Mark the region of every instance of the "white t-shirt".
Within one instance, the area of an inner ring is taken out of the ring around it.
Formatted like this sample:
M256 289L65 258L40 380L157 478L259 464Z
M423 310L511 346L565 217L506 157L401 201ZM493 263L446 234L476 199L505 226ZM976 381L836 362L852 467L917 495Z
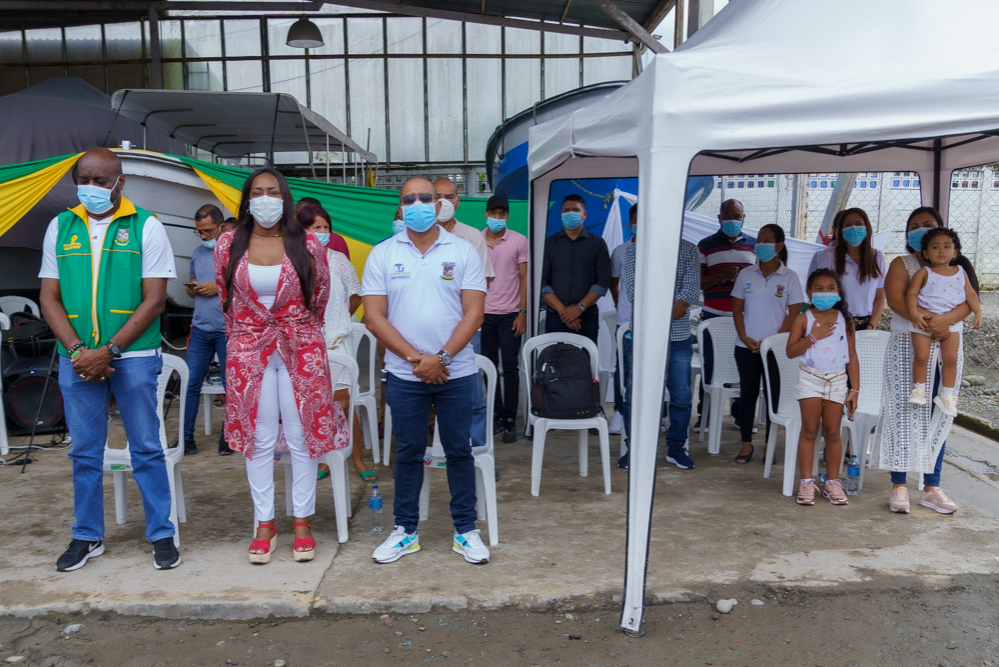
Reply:
M362 280L362 296L375 295L387 296L388 305L387 318L406 340L423 354L436 354L446 344L464 314L461 298L461 290L487 291L484 268L477 252L471 244L438 227L438 238L425 254L420 254L405 230L374 247L367 258ZM456 379L477 373L473 347L469 344L457 353L450 349L453 359L449 369L451 378ZM387 350L385 357L387 370L401 380L420 381L412 372L412 365L404 359Z
M858 282L859 268L853 259L846 255L844 273L840 278L849 312L854 317L864 317L872 315L873 305L877 289L883 289L887 272L886 261L881 251L874 249L876 263L880 271L880 277L862 283ZM817 269L824 268L835 272L835 246L821 249L813 255L809 268L809 275Z
M474 228L459 221L455 220L454 227L450 233L471 243L479 255L485 271L485 278L490 279L495 278L495 274L489 250L488 242L484 238L481 231Z
M788 314L788 305L802 303L804 298L799 278L796 273L781 263L778 269L765 278L758 264L744 268L739 272L731 293L732 297L744 300L743 312L745 335L753 340L760 341L767 337L777 333ZM747 347L738 337L735 343L737 347Z
M172 279L176 278L175 258L163 224L152 214L144 223L141 242L142 254L142 278L161 278ZM56 246L58 234L58 216L49 223L43 242L43 255L39 278L59 279ZM114 217L110 216L102 220L88 218L94 275L98 271L106 232ZM159 349L122 352L122 358L147 356L153 356L160 353Z
M630 322L631 318L632 305L622 285L619 284L619 293L616 311L616 325L619 327L625 323ZM611 277L621 279L625 253L625 251L633 240L619 245L613 250L611 257L612 268Z

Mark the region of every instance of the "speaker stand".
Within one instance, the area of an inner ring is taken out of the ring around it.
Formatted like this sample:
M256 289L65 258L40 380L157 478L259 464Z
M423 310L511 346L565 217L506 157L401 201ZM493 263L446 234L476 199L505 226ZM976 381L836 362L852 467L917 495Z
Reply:
M33 443L47 391L50 382L46 381L43 386L42 392L32 427L27 448L24 455L24 459L21 463L21 474L23 474L27 464L31 462L30 453ZM52 350L52 354L49 365L47 379L51 379L56 358L58 355L58 345L54 345Z

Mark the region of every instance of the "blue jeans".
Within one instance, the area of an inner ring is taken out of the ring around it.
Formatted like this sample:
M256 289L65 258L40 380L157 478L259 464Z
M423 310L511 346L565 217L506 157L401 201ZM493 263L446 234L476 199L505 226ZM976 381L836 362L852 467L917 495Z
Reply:
M170 519L171 497L164 455L159 434L159 420L156 412L157 377L162 370L162 357L156 356L117 359L110 364L114 371L104 382L85 382L75 373L68 357L60 357L59 382L72 444L69 454L73 464L75 522L71 532L75 539L94 541L104 539L103 476L104 451L107 440L108 406L112 393L116 398L129 446L134 479L140 489L146 521L146 539L151 542L173 536L176 531Z
M416 531L419 519L419 498L424 476L424 458L428 444L427 434L431 407L436 410L436 424L447 459L447 477L451 495L450 509L456 532L462 534L475 529L476 513L476 475L470 437L474 393L482 394L481 381L478 373L456 379L451 379L442 385L433 385L418 381L401 380L389 372L386 387L386 401L392 412L393 430L397 444L394 509L395 523L411 533Z
M486 429L487 417L486 412L487 408L482 383L482 374L480 370L475 376L478 380L478 391L474 391L472 410L471 437L474 447L486 446ZM476 355L481 354L481 329L474 334L471 343L474 351Z
M933 473L924 473L923 478L923 482L924 486L939 486L944 455L946 448L946 442L944 442L941 448L935 463ZM906 484L907 480L907 475L905 471L898 472L892 471L890 474L892 484ZM940 373L935 373L935 379L931 395L931 399L936 397L938 393L940 381Z
M685 446L692 409L692 394L690 390L692 341L689 337L686 341L671 341L666 372L666 386L670 396L669 409L670 421L667 437L668 450L681 449ZM630 428L632 380L633 340L629 332L623 339L623 354L625 362L623 381L626 387L622 404L622 414L625 419L626 433L630 441Z
M615 355L614 363L615 365L615 371L613 376L614 398L614 411L620 413L621 413L624 400L622 378L622 370L618 361L617 355ZM617 332L620 328L621 324L615 327L615 338Z
M184 442L194 441L194 434L195 424L201 401L201 390L213 356L217 354L222 374L223 386L225 382L226 346L226 335L224 331L218 332L209 332L192 327L188 341L186 360L190 371L189 384L186 399L184 433ZM211 419L211 414L205 414L205 420Z

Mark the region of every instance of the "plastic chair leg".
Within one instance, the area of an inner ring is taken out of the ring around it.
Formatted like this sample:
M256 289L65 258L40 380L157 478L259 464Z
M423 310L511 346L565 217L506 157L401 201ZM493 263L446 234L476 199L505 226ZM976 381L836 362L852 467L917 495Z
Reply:
M770 434L767 443L767 451L765 459L765 464L763 476L765 478L769 478L771 473L776 447L778 424L772 424Z
M425 521L428 519L429 509L430 485L430 468L424 468L424 477L420 492L419 509L419 517L421 521Z
M541 469L544 452L545 440L547 429L547 419L543 418L539 418L534 425L531 477L531 494L536 497L539 496L540 489Z
M798 442L800 434L800 422L795 418L786 428L785 459L784 466L783 487L782 494L788 497L792 496L797 463Z
M725 401L720 394L712 401L710 413L710 420L708 428L708 438L709 445L708 450L709 454L720 454L721 429L724 413L724 407Z
M186 502L184 493L181 468L177 465L174 465L175 491L175 501L177 505L178 519L181 523L187 523L186 510Z
M495 546L499 543L498 536L498 528L497 505L495 478L494 472L495 466L491 455L487 457L482 457L488 459L488 465L485 465L481 468L483 479L487 524L489 532L489 542L490 546Z
M475 475L476 485L476 504L477 520L481 521L486 518L484 496L485 498L485 493L483 479L483 472L477 461L475 467L476 477Z
M362 426L364 433L364 439L366 448L372 448L373 452L373 463L379 463L380 457L377 451L377 434L378 430L377 407L370 402L364 406L366 421Z
M705 433L705 428L709 422L710 406L710 394L705 391L703 398L702 407L702 411L699 419L698 424L700 430L699 435L699 442L704 441ZM710 452L710 446L709 448L709 454Z
M116 471L112 473L115 493L116 524L124 524L127 520L127 480L125 471Z
M343 460L342 467L344 471L344 480L343 489L341 494L343 498L345 505L348 519L353 517L351 497L351 478L352 472L351 467L351 461L350 457L345 457Z
M169 518L174 528L174 534L173 539L175 547L179 548L180 544L179 531L179 521L178 516L176 487L175 468L168 464L166 467L168 479L168 485L170 492L170 511Z
M611 494L611 479L610 456L609 435L607 423L605 419L598 419L598 426L600 446L601 460L605 493L607 495Z
M202 395L203 409L204 425L205 435L207 436L212 434L212 415L211 411L212 403L212 395L206 393Z
M344 493L347 478L345 466L341 464L332 457L325 457L325 461L330 468L330 477L333 491L335 510L338 542L342 544L348 541L348 514L349 498Z
M383 453L382 461L385 468L390 466L392 431L392 422L391 411L387 403L384 409L384 430Z
M582 477L588 477L588 433L587 429L581 429L577 431L577 439L579 458L579 475Z

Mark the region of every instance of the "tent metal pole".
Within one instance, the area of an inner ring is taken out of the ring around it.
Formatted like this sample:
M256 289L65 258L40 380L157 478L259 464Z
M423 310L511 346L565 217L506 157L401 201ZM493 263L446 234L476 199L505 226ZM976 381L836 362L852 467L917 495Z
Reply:
M329 142L329 136L327 133L326 138L326 182L330 184L330 165Z
M942 140L938 138L933 142L934 162L933 200L933 207L939 212L939 208L941 196L941 168L942 146Z

